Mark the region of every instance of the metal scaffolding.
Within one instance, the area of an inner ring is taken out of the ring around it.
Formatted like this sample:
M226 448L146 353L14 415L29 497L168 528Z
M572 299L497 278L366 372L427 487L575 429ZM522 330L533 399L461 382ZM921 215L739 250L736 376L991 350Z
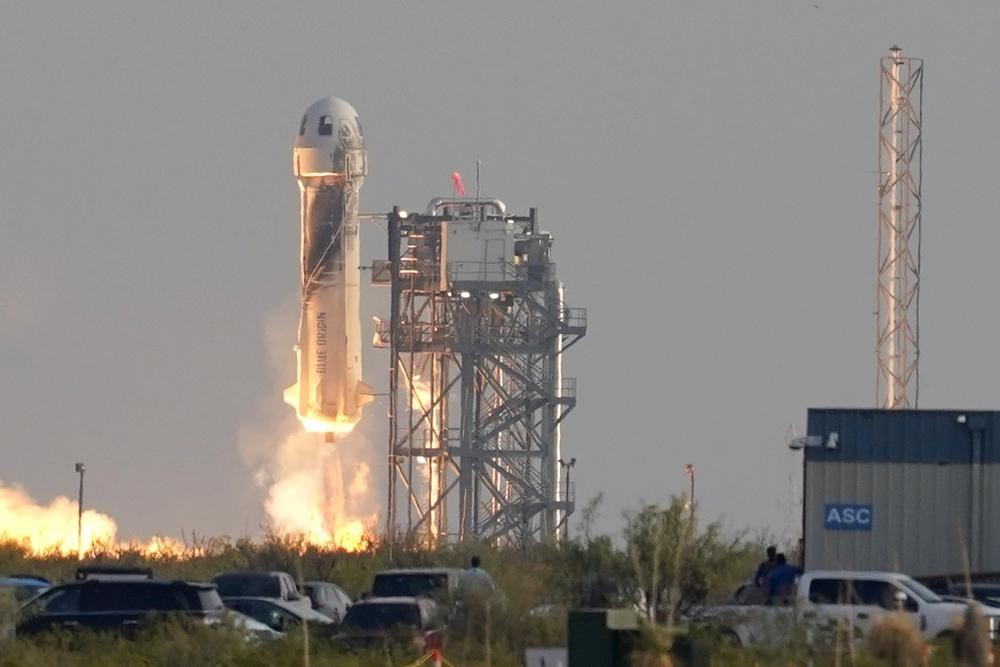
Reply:
M921 156L923 60L903 56L900 47L892 47L889 55L881 59L881 76L878 184L877 328L877 367L876 394L877 406L885 408L916 408L918 403L920 237L921 233Z
M390 349L388 492L386 529L388 538L424 544L471 539L520 543L557 536L574 508L572 485L560 479L560 424L576 405L576 380L561 377L561 354L586 334L586 311L566 306L551 255L552 237L537 230L534 208L527 216L510 215L500 200L435 199L424 215L395 210L388 216L389 260L373 264L373 282L391 287L390 320L378 322L374 344Z

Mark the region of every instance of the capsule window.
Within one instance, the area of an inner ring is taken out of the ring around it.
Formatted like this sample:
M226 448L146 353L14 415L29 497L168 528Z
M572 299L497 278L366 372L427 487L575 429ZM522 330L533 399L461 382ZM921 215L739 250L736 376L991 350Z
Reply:
M332 116L328 115L322 115L319 119L318 134L324 136L331 136L333 133L333 129Z
M307 125L307 121L308 119L307 115L303 115L300 125L299 132L299 136L303 136L305 133Z

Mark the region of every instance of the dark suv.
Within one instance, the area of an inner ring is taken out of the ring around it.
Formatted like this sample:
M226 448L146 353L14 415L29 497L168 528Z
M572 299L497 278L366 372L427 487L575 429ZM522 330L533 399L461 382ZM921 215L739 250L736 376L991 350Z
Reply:
M129 635L151 614L177 613L201 619L207 623L216 623L226 611L215 585L150 579L140 580L89 579L53 587L22 608L16 630L17 635L31 635L55 629L74 629L83 628Z

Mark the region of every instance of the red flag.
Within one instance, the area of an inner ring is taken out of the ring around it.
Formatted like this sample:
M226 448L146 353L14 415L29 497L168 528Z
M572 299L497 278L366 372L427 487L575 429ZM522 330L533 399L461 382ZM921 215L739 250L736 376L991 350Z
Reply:
M461 176L459 172L456 171L451 174L452 183L453 181L454 191L457 196L465 196L465 192L464 187Z

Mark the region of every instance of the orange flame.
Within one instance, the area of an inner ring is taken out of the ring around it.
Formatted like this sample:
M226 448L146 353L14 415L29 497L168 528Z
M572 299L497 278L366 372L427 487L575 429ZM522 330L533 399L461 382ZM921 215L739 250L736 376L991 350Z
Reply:
M76 553L80 550L87 552L99 543L114 542L118 526L109 516L89 509L83 513L81 543L78 545L78 503L62 495L45 505L39 504L19 486L5 486L0 482L0 537L20 543L35 553L56 552L66 555Z
M409 409L421 417L428 414L422 431L424 448L430 450L441 449L441 415L433 403L440 397L435 397L430 382L424 379L420 373L414 373L411 379L404 374L404 380L408 380L414 400ZM420 472L427 487L429 506L434 503L441 491L441 459L418 456L415 461L420 465ZM428 512L429 516L427 524L428 536L431 543L439 538L438 514L440 510L431 508Z
M34 554L58 553L62 555L85 554L104 548L136 550L150 556L184 553L186 547L180 542L168 537L154 537L147 542L134 542L120 543L116 541L117 523L105 513L86 509L82 516L82 529L78 543L78 506L76 501L64 496L56 497L46 505L35 501L20 485L6 486L0 481L0 540L9 540L21 545Z
M273 528L278 532L300 536L309 544L343 549L349 551L362 551L370 544L377 519L377 514L365 516L356 512L355 507L365 503L369 487L369 468L364 462L358 465L349 485L345 486L342 455L339 447L319 442L315 434L298 430L285 438L278 448L270 471L271 475L265 506Z

